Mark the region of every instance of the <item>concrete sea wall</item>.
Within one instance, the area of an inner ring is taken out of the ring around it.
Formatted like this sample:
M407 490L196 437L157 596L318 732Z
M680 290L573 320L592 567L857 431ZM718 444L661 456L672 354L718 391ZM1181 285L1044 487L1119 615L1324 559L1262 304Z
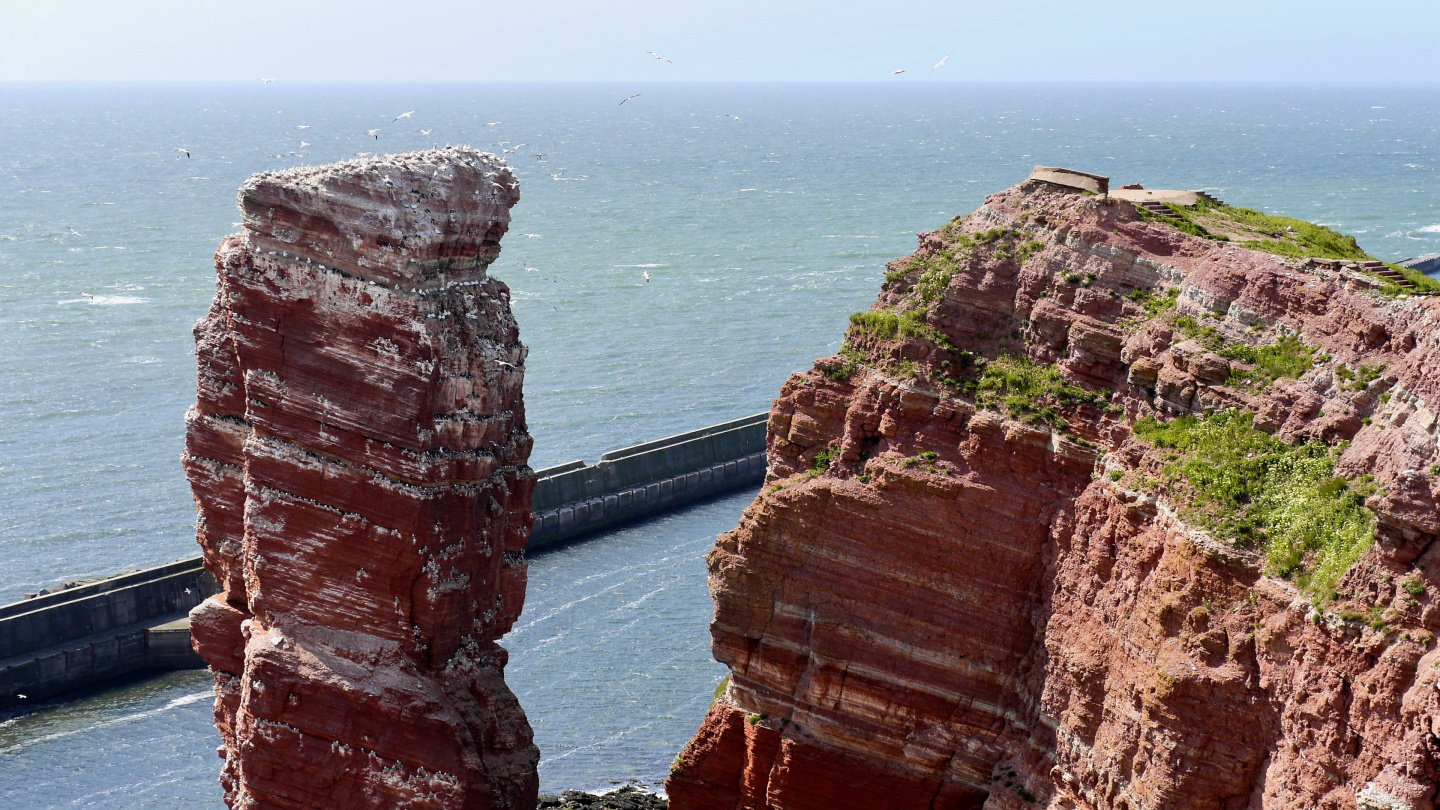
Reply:
M170 669L200 666L199 658L189 648L188 625L184 625L188 611L216 590L216 584L198 557L0 606L0 708L33 702L146 669ZM179 627L184 627L183 640L176 639Z
M594 466L578 461L538 471L533 503L536 519L526 549L533 550L762 481L765 473L765 441L768 412L605 453Z
M187 611L219 589L197 557L0 606L0 709L34 702L139 672L203 667L203 661L191 650ZM592 465L579 460L538 471L532 506L537 516L525 549L532 551L761 482L766 470L765 442L768 413L760 414L608 452Z

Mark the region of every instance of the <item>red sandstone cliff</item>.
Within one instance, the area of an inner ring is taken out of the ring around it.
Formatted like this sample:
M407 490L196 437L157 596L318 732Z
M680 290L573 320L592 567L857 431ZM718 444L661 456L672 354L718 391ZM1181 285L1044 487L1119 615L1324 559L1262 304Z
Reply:
M853 319L843 352L788 380L771 413L766 489L710 553L714 654L733 674L666 783L674 810L753 808L1238 808L1433 810L1440 748L1440 542L1437 413L1440 409L1440 298L1394 297L1369 276L1234 247L1141 219L1133 207L1033 181L990 197L978 211L920 239L917 254L895 262L872 313ZM1257 448L1211 441L1202 451L1232 459L1212 466L1183 442L1168 444L1163 430L1228 429ZM1320 514L1365 532L1350 548L1308 521ZM1246 474L1221 478L1263 464L1270 490ZM1288 559L1277 550L1283 528L1299 550ZM1298 379L1265 373L1290 361Z
M396 807L431 808L534 808L538 756L527 720L502 676L507 654L494 641L508 630L523 605L533 475L521 391L525 355L504 284L486 276L518 196L516 180L499 159L466 149L449 148L254 175L239 191L245 232L222 240L216 258L219 286L211 310L196 326L200 395L187 416L186 469L199 507L198 537L207 565L224 590L191 612L193 643L214 671L226 802L236 808Z

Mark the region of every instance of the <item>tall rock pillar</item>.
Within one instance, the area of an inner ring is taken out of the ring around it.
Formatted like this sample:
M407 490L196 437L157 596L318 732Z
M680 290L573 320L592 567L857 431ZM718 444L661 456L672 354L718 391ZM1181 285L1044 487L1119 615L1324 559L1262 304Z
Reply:
M239 191L245 231L222 240L216 258L218 289L210 312L196 325L199 400L188 414L184 464L198 504L197 538L222 591L191 612L193 643L214 672L226 801L233 808L534 808L538 754L524 713L502 678L507 653L496 644L521 611L527 577L523 549L530 527L533 482L522 394L525 355L504 283L487 277L518 195L517 181L501 160L469 149L448 148L253 175Z

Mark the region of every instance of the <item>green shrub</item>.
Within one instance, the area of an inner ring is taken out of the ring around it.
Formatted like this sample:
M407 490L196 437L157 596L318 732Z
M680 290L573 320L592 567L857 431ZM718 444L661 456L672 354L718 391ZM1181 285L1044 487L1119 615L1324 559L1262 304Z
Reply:
M1089 404L1100 406L1105 403L1105 396L1065 380L1055 365L1037 365L1027 357L1007 354L990 361L972 384L977 406L1002 411L1012 417L1034 424L1045 424L1063 430L1068 425L1055 408Z
M838 382L848 381L864 360L863 355L846 345L842 345L839 355L844 361L837 367L825 367L820 370L825 377Z
M926 311L918 309L911 309L898 314L889 310L880 310L854 313L849 318L851 325L863 333L881 339L891 339L909 337L919 338L953 350L953 346L947 337L925 323Z
M1183 511L1188 519L1238 544L1265 548L1270 573L1295 578L1300 587L1322 602L1332 597L1335 582L1372 543L1374 518L1364 504L1364 495L1350 488L1349 482L1333 476L1337 452L1318 442L1290 446L1253 426L1253 414L1225 411L1199 419L1186 415L1163 424L1148 416L1135 425L1135 434L1160 448L1176 450L1177 458L1165 467L1165 480L1183 485L1190 499Z
M1313 368L1315 348L1306 345L1296 337L1284 336L1273 344L1258 346L1235 344L1225 347L1220 354L1232 360L1238 360L1253 366L1249 370L1233 369L1227 382L1230 386L1248 382L1263 389L1278 379L1287 378L1298 379Z
M1157 317L1173 309L1178 299L1180 288L1163 288L1159 294L1149 290L1136 289L1125 296L1130 301L1141 304L1145 308L1147 315L1152 318Z
M819 452L815 457L812 464L812 472L819 474L828 470L832 463L839 455L840 451L838 447L833 447Z
M1183 333L1187 338L1197 340L1208 350L1216 352L1223 352L1227 342L1223 334L1216 328L1212 326L1201 326L1192 316L1181 316L1173 320L1173 325Z

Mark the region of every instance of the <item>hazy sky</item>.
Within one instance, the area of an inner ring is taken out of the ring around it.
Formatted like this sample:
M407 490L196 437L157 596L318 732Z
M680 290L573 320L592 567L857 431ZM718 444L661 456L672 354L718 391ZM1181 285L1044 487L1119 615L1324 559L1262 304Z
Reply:
M1207 0L989 0L978 2L722 0L706 2L547 0L507 2L335 0L0 0L0 81L141 80L430 81L883 80L887 81L1004 80L1440 81L1435 35L1440 29L1440 3L1435 0ZM673 65L647 56L652 49L672 59ZM949 53L943 68L930 68Z

